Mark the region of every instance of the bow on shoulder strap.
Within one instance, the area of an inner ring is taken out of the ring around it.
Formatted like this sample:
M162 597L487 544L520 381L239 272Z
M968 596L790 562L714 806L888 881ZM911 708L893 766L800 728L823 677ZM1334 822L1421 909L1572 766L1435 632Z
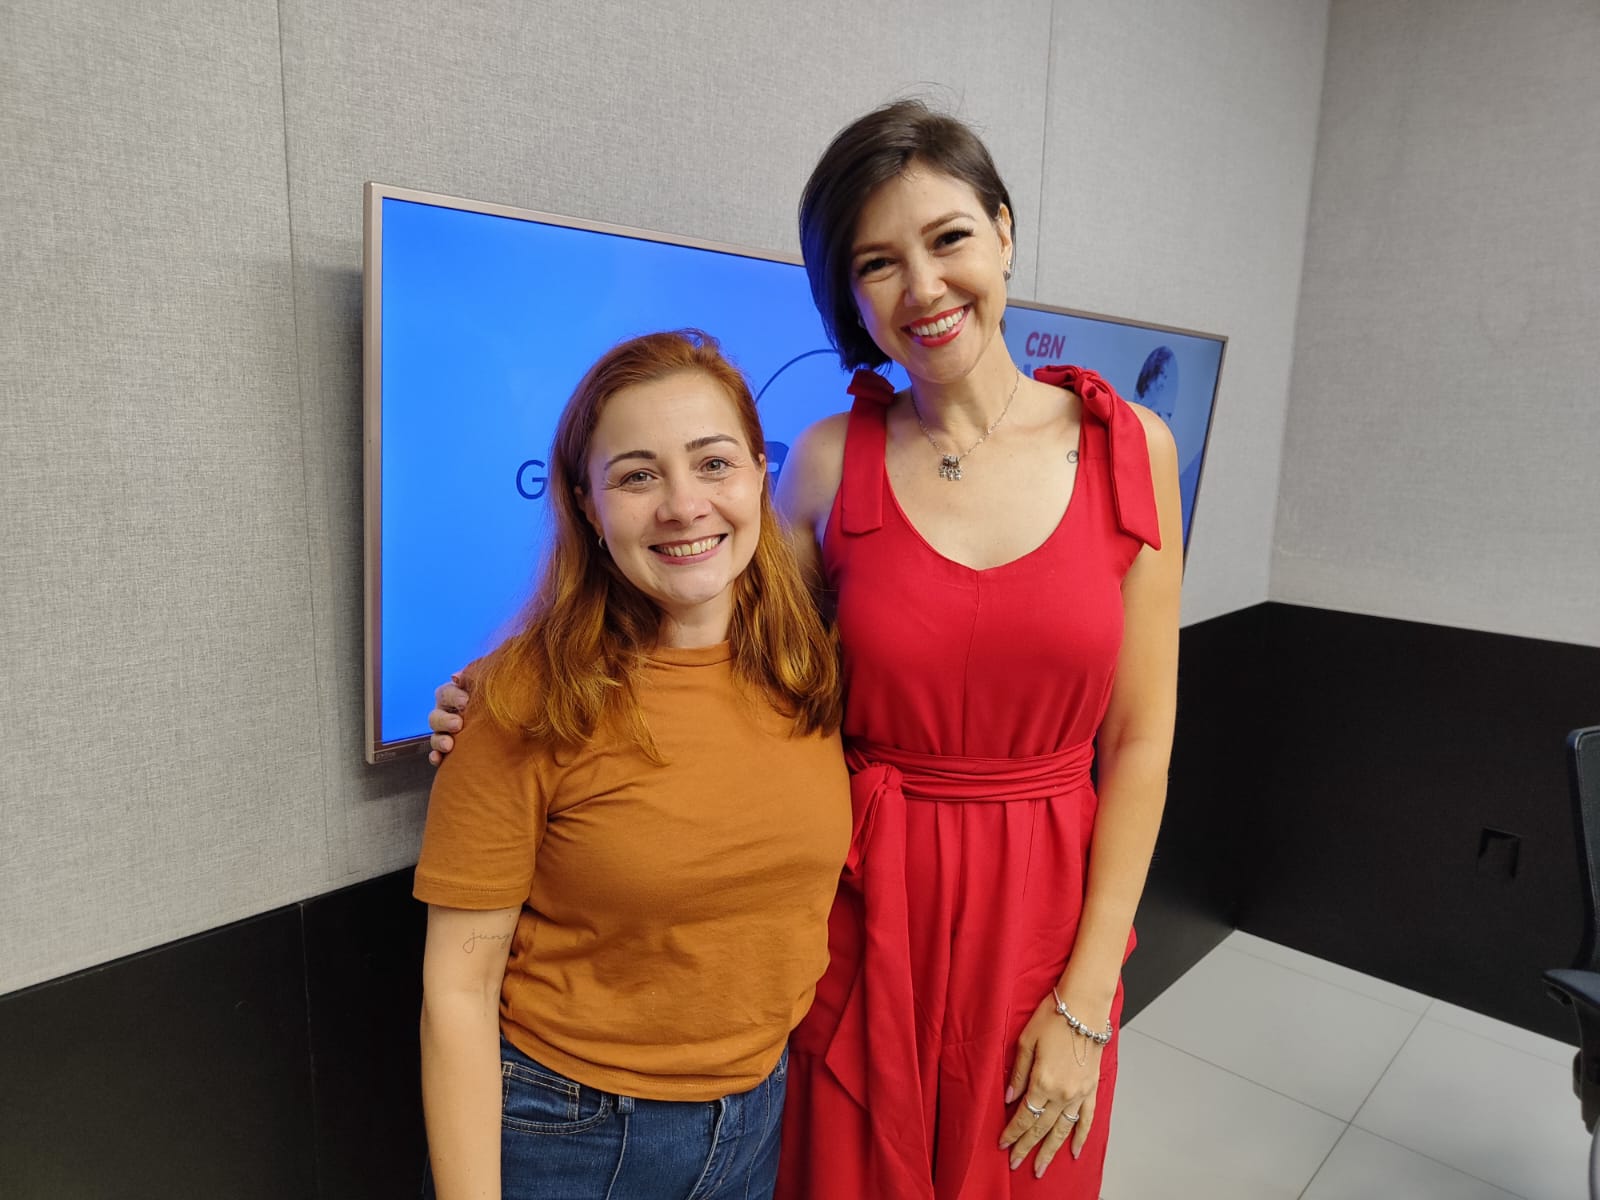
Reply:
M861 369L854 372L847 390L849 394L859 399L870 399L885 408L892 403L896 394L894 387L884 376L873 371Z
M848 448L841 486L843 491L842 524L845 533L855 535L870 533L882 527L883 495L882 473L886 429L883 411L895 399L895 389L882 375L866 370L857 370L847 390L856 399L850 412L847 445L858 452L854 457Z
M1083 399L1085 412L1106 427L1111 469L1112 490L1117 520L1123 531L1157 550L1161 548L1158 516L1145 431L1136 413L1098 373L1072 364L1037 367L1033 376L1038 381L1075 392Z

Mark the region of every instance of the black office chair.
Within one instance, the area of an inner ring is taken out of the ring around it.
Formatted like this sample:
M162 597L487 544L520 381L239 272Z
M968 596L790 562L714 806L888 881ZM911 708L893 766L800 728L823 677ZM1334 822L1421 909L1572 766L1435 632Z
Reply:
M1586 912L1582 946L1573 968L1547 971L1544 976L1553 996L1574 1009L1579 1025L1579 1048L1573 1063L1573 1087L1580 1100L1584 1126L1595 1134L1590 1160L1590 1195L1600 1200L1600 1082L1600 726L1576 730L1568 735L1567 744L1574 821L1579 857L1580 880L1584 890Z

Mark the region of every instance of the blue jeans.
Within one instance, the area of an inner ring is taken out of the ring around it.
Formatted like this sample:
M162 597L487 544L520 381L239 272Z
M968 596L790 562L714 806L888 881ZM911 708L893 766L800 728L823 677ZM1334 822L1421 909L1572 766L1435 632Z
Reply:
M533 1060L502 1037L502 1200L770 1200L775 1185L788 1054L787 1048L771 1074L754 1089L707 1102L659 1101L609 1094L578 1083ZM430 1178L424 1195L433 1196Z

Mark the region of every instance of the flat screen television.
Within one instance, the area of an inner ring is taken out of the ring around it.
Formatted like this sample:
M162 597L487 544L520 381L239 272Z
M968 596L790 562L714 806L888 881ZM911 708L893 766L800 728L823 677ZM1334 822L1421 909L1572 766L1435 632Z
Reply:
M435 685L503 639L536 579L545 527L546 457L557 414L587 366L617 341L639 333L692 326L711 332L752 381L767 437L769 469L779 474L793 438L814 420L845 407L847 379L827 341L797 258L370 183L365 188L364 283L364 480L366 759L374 764L423 749ZM1225 345L1222 337L1015 301L1007 310L1006 341L1023 369L1067 361L1094 368L1126 398L1140 400L1168 420L1179 446L1185 540L1190 528Z

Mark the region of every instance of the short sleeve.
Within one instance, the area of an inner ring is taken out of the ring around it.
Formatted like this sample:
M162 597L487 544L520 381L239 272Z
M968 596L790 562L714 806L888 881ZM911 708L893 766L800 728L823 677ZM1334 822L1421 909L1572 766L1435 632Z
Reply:
M537 852L544 833L548 810L547 757L519 731L505 729L486 717L467 721L438 772L430 794L422 846L414 877L414 897L427 903L465 909L493 909L522 905L529 896Z

